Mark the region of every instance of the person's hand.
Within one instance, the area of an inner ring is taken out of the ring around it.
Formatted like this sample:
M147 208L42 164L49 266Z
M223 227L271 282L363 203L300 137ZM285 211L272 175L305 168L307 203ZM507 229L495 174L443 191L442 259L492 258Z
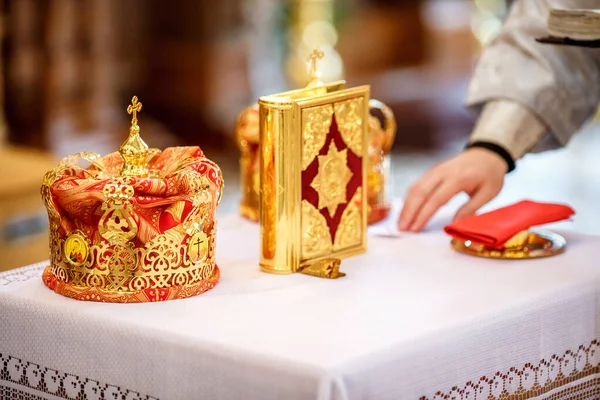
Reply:
M480 208L496 196L501 190L508 167L503 158L491 151L480 148L471 148L458 155L435 166L416 182L408 190L398 223L399 230L416 232L421 231L428 221L440 207L447 203L450 199L461 192L465 192L470 196L470 200L458 210L453 219L457 220L473 214Z

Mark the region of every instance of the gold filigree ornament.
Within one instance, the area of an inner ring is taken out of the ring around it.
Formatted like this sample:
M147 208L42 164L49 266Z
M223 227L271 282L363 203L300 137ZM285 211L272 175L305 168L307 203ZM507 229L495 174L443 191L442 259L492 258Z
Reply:
M184 221L183 226L186 233L191 236L197 232L203 230L206 222L206 218L209 214L210 205L213 201L212 196L209 190L210 186L210 183L206 177L201 177L196 171L186 171L184 174L188 180L193 193L194 193L192 200L193 208ZM220 203L222 192L220 192L217 200L217 204ZM222 181L222 175L218 176Z
M100 154L93 152L81 152L71 155L67 156L60 161L59 166L66 167L71 167L77 164L80 160L84 160L88 162L95 167L101 171L105 171L106 168L101 158Z
M303 110L302 121L304 126L303 130L302 165L302 170L305 170L319 153L324 144L331 125L333 112L333 107L330 105L322 107L317 107Z
M134 193L133 185L127 184L125 180L118 179L114 182L104 186L103 192L106 197L106 201L101 205L104 212L98 225L98 229L102 237L112 244L121 244L133 239L136 235L138 230L137 225L130 212L131 208L130 200Z
M358 156L363 154L361 130L363 121L360 112L364 107L362 98L356 98L336 103L335 104L335 115L338 128L345 143L352 152Z
M302 258L309 259L330 253L333 249L333 245L330 231L324 216L311 204L307 201L303 199L302 204Z
M207 159L198 147L169 148L163 151L149 149L140 137L137 114L143 108L135 96L127 110L133 117L128 138L118 152L102 157L94 153L80 153L67 157L54 169L44 176L41 193L48 212L50 229L50 264L44 271L43 282L57 293L80 300L115 302L135 302L158 301L188 297L205 292L217 284L220 274L215 261L216 226L215 213L222 196L223 180L219 166ZM82 159L91 164L87 169L77 165Z
M350 202L343 212L338 228L336 232L333 246L333 250L337 251L341 249L359 245L362 239L363 221L361 214L360 205L362 201L362 188L359 187L352 198Z
M353 175L347 164L347 148L339 152L332 140L327 154L322 156L318 156L318 172L311 184L311 185L317 192L319 196L318 205L319 209L327 208L330 216L333 217L339 205L346 203L346 191L348 183Z

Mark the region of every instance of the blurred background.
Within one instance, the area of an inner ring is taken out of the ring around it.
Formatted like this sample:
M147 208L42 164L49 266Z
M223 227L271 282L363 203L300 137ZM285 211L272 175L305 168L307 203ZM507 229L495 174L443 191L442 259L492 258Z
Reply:
M114 152L127 136L130 118L125 111L133 94L138 96L144 107L139 117L142 136L151 147L163 148L174 145L200 145L210 158L218 162L224 171L227 191L219 213L236 212L239 196L238 151L234 133L237 114L263 95L303 86L307 79L306 57L315 46L326 53L319 65L325 81L345 79L350 86L370 83L372 96L391 106L399 126L394 148L393 193L401 196L408 184L436 162L462 148L476 117L463 106L469 77L482 46L498 32L508 6L508 0L218 0L5 0L1 1L1 57L0 174L5 183L0 186L0 269L21 265L47 258L46 221L39 194L40 178L63 156L81 151Z
M236 115L245 107L255 102L259 96L306 85L306 56L317 46L326 53L319 65L325 81L346 79L350 85L372 84L372 95L392 107L400 123L398 147L432 148L440 146L466 133L472 120L462 107L465 86L479 48L499 27L506 8L505 0L179 0L166 3L160 0L4 0L3 5L3 48L5 134L7 142L43 149L59 156L97 146L112 148L126 136L128 119L125 109L133 94L137 94L144 105L142 130L149 141L180 142L211 148L235 147L233 136Z

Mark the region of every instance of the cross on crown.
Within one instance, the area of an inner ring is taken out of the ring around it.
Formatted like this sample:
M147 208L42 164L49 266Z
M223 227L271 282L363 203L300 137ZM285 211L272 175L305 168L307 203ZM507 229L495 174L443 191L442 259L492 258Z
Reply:
M132 104L128 106L127 111L128 114L133 114L131 122L133 126L136 126L138 121L137 116L137 112L140 112L142 109L142 103L138 101L138 100L137 96L133 96L132 100Z

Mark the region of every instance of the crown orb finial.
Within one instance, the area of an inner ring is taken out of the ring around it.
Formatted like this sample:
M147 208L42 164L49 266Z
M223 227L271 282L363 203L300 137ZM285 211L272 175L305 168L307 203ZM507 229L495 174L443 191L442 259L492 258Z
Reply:
M149 148L139 135L140 129L138 125L137 113L142 110L142 103L138 101L138 96L133 96L131 103L127 108L127 113L132 115L131 125L128 139L120 147L119 151L123 160L123 165L120 176L145 177L148 175L147 165L147 160L149 153Z

